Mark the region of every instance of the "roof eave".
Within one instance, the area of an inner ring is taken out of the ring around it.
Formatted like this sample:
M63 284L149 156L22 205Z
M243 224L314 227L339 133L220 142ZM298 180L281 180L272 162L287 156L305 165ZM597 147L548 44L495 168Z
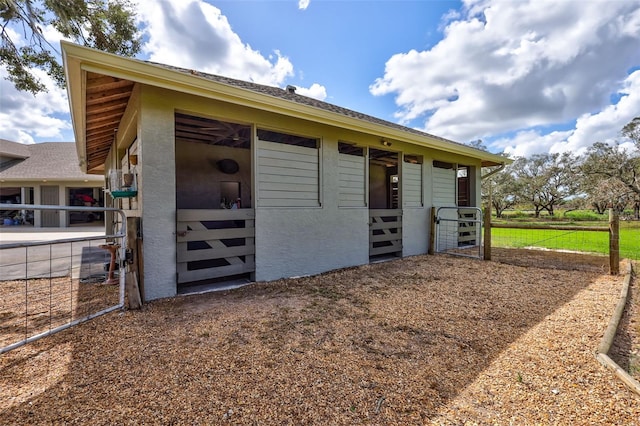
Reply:
M85 81L84 74L81 68L81 60L75 55L68 55L67 48L75 45L61 40L63 65L65 74L67 92L74 133L76 149L80 168L83 173L87 173L86 131L85 133L86 123L85 111L86 107L86 98L84 94Z
M69 99L81 168L86 172L86 153L84 101L84 72L91 71L154 86L250 107L365 133L375 134L383 138L399 140L412 144L474 158L492 165L511 163L509 159L496 154L480 151L472 147L438 138L412 133L330 111L215 81L210 80L200 76L166 68L138 60L103 52L62 41L62 46Z

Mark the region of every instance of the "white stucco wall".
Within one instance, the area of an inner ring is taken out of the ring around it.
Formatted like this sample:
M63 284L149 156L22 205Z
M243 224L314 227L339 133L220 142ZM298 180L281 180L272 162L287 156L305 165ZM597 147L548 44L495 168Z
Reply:
M266 281L286 277L315 274L344 267L365 264L369 261L368 250L369 244L368 209L270 209L264 208L256 210L256 281Z
M417 255L426 253L428 249L429 237L429 209L425 208L405 208L403 211L402 226L403 224L403 256Z

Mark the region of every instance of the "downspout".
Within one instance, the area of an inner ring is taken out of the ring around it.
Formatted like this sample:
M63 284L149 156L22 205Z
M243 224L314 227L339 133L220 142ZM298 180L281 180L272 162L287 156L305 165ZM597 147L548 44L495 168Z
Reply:
M498 168L486 174L481 176L481 180L484 180L497 173L503 170L506 166L506 164L505 163L501 163Z

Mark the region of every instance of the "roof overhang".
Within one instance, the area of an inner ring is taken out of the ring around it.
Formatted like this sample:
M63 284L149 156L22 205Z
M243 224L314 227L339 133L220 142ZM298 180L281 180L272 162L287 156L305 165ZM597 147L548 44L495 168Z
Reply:
M422 133L412 132L356 118L304 104L215 81L199 76L197 72L189 73L171 69L135 59L127 58L62 41L63 59L72 119L81 169L86 172L100 172L94 165L87 169L92 153L87 151L87 74L92 73L112 77L120 80L144 84L249 107L364 133L377 135L381 138L391 139L469 157L480 161L484 168L512 162L508 158L487 152L462 144Z

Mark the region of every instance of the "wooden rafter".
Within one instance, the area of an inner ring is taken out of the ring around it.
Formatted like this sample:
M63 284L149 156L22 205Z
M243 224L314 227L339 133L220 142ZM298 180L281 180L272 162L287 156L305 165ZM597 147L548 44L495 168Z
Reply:
M86 81L86 114L85 121L86 125L85 132L87 169L89 173L99 173L103 171L105 162L114 139L115 133L125 112L134 86L134 82L113 77L89 72Z

